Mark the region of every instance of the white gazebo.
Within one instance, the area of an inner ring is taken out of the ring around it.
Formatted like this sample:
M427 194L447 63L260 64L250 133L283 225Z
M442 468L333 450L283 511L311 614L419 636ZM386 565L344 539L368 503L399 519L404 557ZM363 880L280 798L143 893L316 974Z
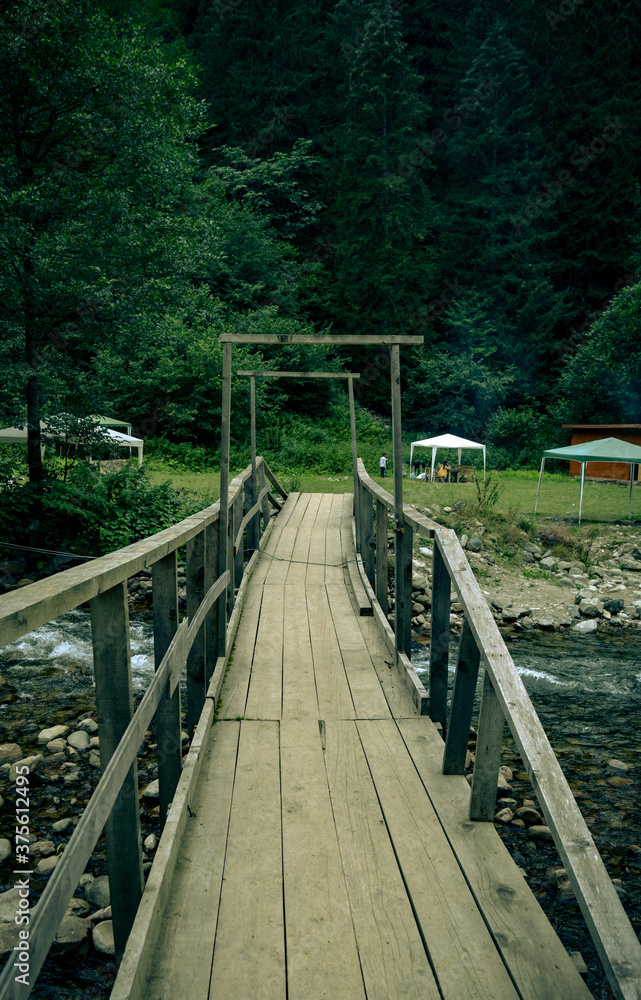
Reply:
M484 473L484 480L486 472L486 445L471 441L455 435L449 433L426 439L411 442L410 465L411 469L414 446L428 447L432 449L431 470L430 478L433 480L436 454L437 448L449 448L458 450L458 464L461 465L461 454L464 449L482 449L483 453Z
M137 450L138 458L138 466L142 465L144 440L112 429L103 425L103 430L114 445ZM0 429L0 444L12 444L17 443L26 444L28 437L27 426L19 427L12 427ZM40 421L42 438L50 436L46 421ZM47 443L43 443L40 448L43 454Z

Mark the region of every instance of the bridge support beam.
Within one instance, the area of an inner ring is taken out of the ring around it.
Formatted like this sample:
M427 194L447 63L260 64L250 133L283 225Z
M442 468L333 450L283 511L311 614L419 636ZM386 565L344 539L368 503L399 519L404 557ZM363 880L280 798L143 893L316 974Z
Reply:
M223 366L221 416L220 492L218 571L220 577L232 566L228 556L230 544L229 517L228 505L231 403L231 379L232 347L231 343L223 343ZM219 603L218 626L218 656L225 656L226 632L229 609L229 590L227 602L223 598Z
M168 807L173 798L181 774L182 758L180 685L177 685L173 695L169 696L168 687L158 705L156 720L157 732L159 791L161 827L165 825ZM177 568L177 552L174 551L154 564L152 568L154 646L155 670L159 667L177 630L178 619Z
M433 548L433 569L430 650L430 708L429 713L432 720L441 724L445 733L446 723L449 643L451 582L449 574L438 545L438 540L435 536Z
M90 600L97 716L99 728L101 771L105 771L133 715L133 696L131 676L127 587L124 581ZM116 959L121 959L144 888L137 770L135 759L121 788L105 827L110 891Z

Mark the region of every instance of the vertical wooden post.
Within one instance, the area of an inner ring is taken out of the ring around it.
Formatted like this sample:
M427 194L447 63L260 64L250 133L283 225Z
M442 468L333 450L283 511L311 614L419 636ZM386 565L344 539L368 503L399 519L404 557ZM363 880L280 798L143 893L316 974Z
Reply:
M404 523L403 506L401 400L400 375L400 345L392 345L390 349L391 361L391 385L394 491L395 513L395 633L396 649L405 653L409 658L411 654L411 579L412 557L412 530ZM407 583L408 571L410 583L410 602L407 601Z
M445 749L443 760L443 774L464 774L467 749L479 668L480 653L467 619L465 618L460 639L457 669L455 675Z
M205 686L207 689L216 665L218 653L218 619L219 613L224 615L225 594L213 606L206 616L204 625L205 647ZM206 594L218 578L219 556L219 524L215 521L205 529L204 591Z
M489 821L494 819L504 723L504 715L486 668L484 678L470 803L470 820Z
M101 770L103 774L133 715L133 696L131 680L127 582L117 585L90 600L96 703L99 729ZM143 871L137 771L135 759L120 790L105 828L109 879L116 958L122 957L143 890Z
M165 824L168 808L172 800L181 774L182 756L180 685L176 685L174 693L170 698L168 685L159 703L156 716L158 759L159 797L161 828ZM176 631L178 622L177 572L177 553L174 551L155 563L152 568L154 647L155 670L158 669Z
M223 366L221 416L220 494L219 535L219 577L232 567L228 564L228 542L229 528L228 505L231 403L231 376L232 344L223 343ZM227 619L227 601L221 600L219 604L218 627L218 656L225 655Z
M262 505L263 531L266 529L269 523L270 516L269 503L267 496L263 498ZM259 492L262 492L266 484L266 480L263 461L262 460L258 470Z
M250 377L250 416L251 464L252 468L251 483L251 493L248 498L249 506L252 507L256 504L259 493L256 459L256 411L255 388L255 376ZM259 547L260 537L260 517L258 513L248 524L247 531L248 549L255 550Z
M246 525L246 547L250 554L258 547L257 517L253 517ZM244 489L244 496L245 512L248 512L254 504L254 484L250 478L245 482Z
M445 731L446 722L450 617L450 605L451 587L450 578L435 536L433 548L433 569L430 650L430 669L429 712L431 720L441 723Z
M351 445L353 469L354 495L354 512L357 546L362 543L360 536L360 515L359 511L360 497L360 481L358 473L358 464L355 419L355 405L354 400L353 377L348 378L348 386L350 417Z
M239 588L242 578L244 567L244 539L242 536L237 551L234 557L234 578L233 582L234 592L234 602L235 600L235 593ZM244 514L244 490L241 486L238 490L234 503L233 518L234 529L233 534L234 540L240 528Z
M377 499L376 504L376 593L377 599L385 615L388 613L388 516L386 504Z
M205 672L205 633L203 624L198 633L187 658L187 726L190 733L198 721L204 704L206 691ZM205 558L205 534L203 531L188 541L186 547L186 559L187 615L189 619L193 618L204 596Z
M360 501L360 513L362 525L362 555L365 571L372 587L375 585L375 563L374 540L373 506L372 497L367 489L363 486Z

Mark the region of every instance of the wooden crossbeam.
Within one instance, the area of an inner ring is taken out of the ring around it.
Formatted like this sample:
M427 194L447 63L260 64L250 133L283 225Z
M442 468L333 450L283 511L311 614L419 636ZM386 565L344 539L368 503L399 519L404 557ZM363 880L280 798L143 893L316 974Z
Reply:
M218 341L223 344L266 344L283 345L298 344L346 346L398 345L418 346L424 344L424 337L419 335L355 335L321 334L317 335L303 334L221 334Z
M251 377L255 377L278 378L282 377L295 378L312 378L355 379L359 379L361 374L353 373L313 372L268 371L257 371L238 371L236 374L240 376Z

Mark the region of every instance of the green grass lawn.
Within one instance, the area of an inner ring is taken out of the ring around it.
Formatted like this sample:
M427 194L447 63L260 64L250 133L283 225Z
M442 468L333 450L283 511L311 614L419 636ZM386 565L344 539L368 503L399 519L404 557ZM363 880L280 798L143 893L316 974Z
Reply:
M521 518L533 519L538 477L537 470L519 472L492 472L492 483L500 489L496 509L513 522ZM628 519L629 487L621 484L586 481L583 501L582 522L623 521ZM536 521L551 517L570 521L578 518L580 480L559 474L546 474L542 482ZM404 501L422 507L438 502L441 506L452 506L457 500L476 501L478 492L474 483L440 484L407 478L403 479ZM202 499L204 505L214 502L219 497L219 473L170 470L154 464L148 471L153 482L162 482L170 478L176 488L188 490ZM278 477L286 491L337 493L353 492L352 475L313 475L305 473L287 473ZM641 488L633 489L632 520L641 520ZM374 476L376 482L393 493L393 477L383 481ZM478 484L483 491L482 473ZM240 470L232 470L231 478Z

